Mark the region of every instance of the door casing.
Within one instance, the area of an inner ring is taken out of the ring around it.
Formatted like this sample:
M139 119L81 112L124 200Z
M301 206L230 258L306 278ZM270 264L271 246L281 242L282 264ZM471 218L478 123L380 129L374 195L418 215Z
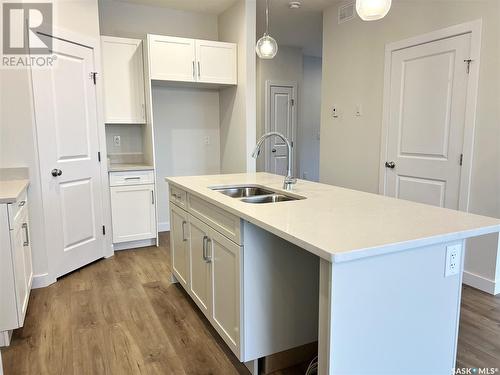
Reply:
M391 74L392 53L399 50L435 41L465 34L471 34L471 53L470 58L473 60L470 66L469 79L467 89L467 94L465 116L462 171L460 181L459 204L459 211L469 211L469 201L473 154L474 133L475 129L478 88L479 84L480 55L482 28L482 19L469 22L460 24L386 45L385 52L384 86L383 101L383 114L381 138L381 147L379 177L379 194L386 195L386 177L387 169L384 164L387 159L388 149L388 140L390 109L390 96L391 84L390 80Z

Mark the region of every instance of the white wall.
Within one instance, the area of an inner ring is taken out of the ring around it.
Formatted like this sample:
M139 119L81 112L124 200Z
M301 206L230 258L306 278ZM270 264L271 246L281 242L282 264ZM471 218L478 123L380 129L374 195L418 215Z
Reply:
M169 216L168 187L163 177L170 176L213 174L220 174L220 146L219 95L217 91L186 88L153 87L153 107L155 123L155 152L156 156L159 222L160 229L167 230L169 226ZM205 144L208 136L209 144Z
M321 105L322 59L317 57L304 56L303 63L303 82L301 91L301 99L299 102L300 116L300 125L298 131L298 143L299 177L314 181L319 181L320 131Z
M255 161L250 155L256 141L256 59L255 50L256 4L255 0L238 0L233 6L218 16L219 41L238 43L238 86L220 90L221 145L221 171L224 173L251 172L255 171Z
M122 37L136 38L143 39L147 33L183 37L204 39L217 40L218 36L217 23L217 16L215 15L175 10L164 7L129 3L123 1L103 0L99 0L99 12L101 35L106 35Z
M386 44L456 24L483 18L483 33L480 76L470 203L470 212L491 216L500 217L500 113L498 104L500 95L500 52L499 32L500 2L495 0L427 2L415 1L394 2L392 10L384 20L375 22L363 22L358 19L341 24L337 24L337 4L324 11L323 30L323 70L320 169L320 181L361 190L378 193L382 112L382 99L384 72L384 48ZM498 258L495 236L469 242L466 270L483 278L486 283L494 283ZM335 122L330 113L334 103L346 114ZM357 103L363 104L364 115L359 119L351 115Z

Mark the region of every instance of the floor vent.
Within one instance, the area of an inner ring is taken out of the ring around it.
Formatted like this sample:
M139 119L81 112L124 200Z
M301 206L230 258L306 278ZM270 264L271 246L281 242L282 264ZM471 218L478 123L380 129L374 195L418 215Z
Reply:
M338 23L340 24L351 20L354 19L355 13L355 7L354 3L350 3L340 6L338 9Z

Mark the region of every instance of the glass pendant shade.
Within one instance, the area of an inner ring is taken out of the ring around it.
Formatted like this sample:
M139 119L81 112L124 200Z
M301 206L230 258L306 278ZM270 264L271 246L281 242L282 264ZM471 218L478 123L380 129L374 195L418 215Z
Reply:
M276 40L270 36L264 33L264 36L260 38L257 42L256 47L256 52L259 58L264 59L271 59L275 57L278 51L278 46Z
M371 21L378 20L386 16L391 8L392 0L356 0L356 10L361 19L365 21Z

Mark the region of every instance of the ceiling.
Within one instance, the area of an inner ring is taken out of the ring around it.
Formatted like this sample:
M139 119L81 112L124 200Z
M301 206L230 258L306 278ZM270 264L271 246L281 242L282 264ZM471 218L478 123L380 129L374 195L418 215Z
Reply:
M238 0L114 0L117 1L154 6L160 6L178 10L213 14L217 15L227 9Z
M322 10L335 3L335 0L301 0L302 6L298 9L290 9L288 4L290 0L270 0L270 35L276 39L279 45L284 45L302 48L305 55L322 57ZM265 0L257 0L257 37L261 36L265 29Z

